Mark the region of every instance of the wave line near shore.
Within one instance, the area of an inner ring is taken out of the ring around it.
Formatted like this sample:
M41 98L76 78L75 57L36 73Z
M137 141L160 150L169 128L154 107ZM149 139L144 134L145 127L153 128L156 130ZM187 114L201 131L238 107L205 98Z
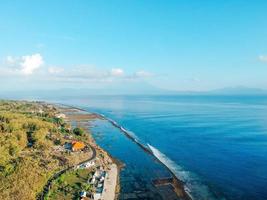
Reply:
M178 191L179 197L184 200L205 199L212 199L210 200L216 199L212 193L211 193L206 185L202 184L200 180L187 172L188 176L184 175L187 173L181 167L171 160L157 149L149 144L145 144L141 142L141 141L133 132L129 131L122 126L114 120L100 113L91 113L100 117L99 118L107 121L117 128L128 138L138 145L138 146L164 166L171 174L175 181L175 186ZM73 108L84 112L88 112L87 110L83 109L74 106L70 106Z

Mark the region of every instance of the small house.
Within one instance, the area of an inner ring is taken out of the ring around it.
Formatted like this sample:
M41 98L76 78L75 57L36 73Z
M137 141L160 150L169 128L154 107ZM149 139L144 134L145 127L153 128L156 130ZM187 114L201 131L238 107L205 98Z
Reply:
M72 151L80 151L84 149L86 145L82 142L77 141L73 141L75 142L72 142Z

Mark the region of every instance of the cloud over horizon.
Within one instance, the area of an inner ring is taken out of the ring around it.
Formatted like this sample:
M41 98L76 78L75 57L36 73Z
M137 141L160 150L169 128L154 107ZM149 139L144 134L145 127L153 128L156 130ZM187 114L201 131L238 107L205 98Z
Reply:
M258 57L259 61L266 63L267 63L267 55L259 55Z
M101 84L108 85L113 82L114 83L141 81L151 78L153 74L144 70L138 70L135 72L129 73L125 72L123 68L117 67L112 67L109 69L105 68L97 67L93 65L71 66L58 66L47 64L44 59L42 55L38 53L34 53L34 54L16 57L12 56L7 56L4 61L0 66L0 74L2 83L9 81L14 85L18 84L18 88L21 86L17 82L23 82L31 87L39 85L54 85L58 87L74 84L78 87L81 84L91 86Z
M114 68L112 69L111 70L111 75L114 76L123 76L124 74L124 73L123 69L118 68Z
M43 57L38 53L35 54L22 56L20 57L7 56L5 60L5 63L7 66L2 67L2 71L8 72L8 74L16 74L29 75L33 74L36 70L40 68L44 63Z
M152 73L141 70L136 72L132 74L127 74L124 70L120 68L104 69L99 68L90 66L84 66L82 67L74 67L70 69L64 69L59 67L55 68L56 67L50 67L48 68L49 78L52 79L59 81L66 82L104 82L125 81L131 81L135 80L146 79L152 77Z
M34 71L41 67L44 63L42 56L39 54L32 54L34 55L22 56L22 62L20 63L21 67L21 72L26 75L34 74L33 73Z

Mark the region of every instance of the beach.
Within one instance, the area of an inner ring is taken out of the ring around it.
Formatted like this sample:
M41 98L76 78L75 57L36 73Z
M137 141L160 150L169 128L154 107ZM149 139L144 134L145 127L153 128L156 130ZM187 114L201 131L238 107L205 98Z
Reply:
M105 179L104 180L103 187L101 195L98 196L93 199L98 199L98 198L102 200L112 200L116 199L118 191L117 188L119 188L118 182L119 174L119 168L115 159L110 156L105 150L98 146L93 138L94 137L90 137L90 141L87 142L89 142L91 147L95 150L96 154L96 159L100 162L100 166L106 173ZM90 132L90 128L88 128L91 120L99 119L102 117L101 116L94 113L89 113L79 108L74 107L65 105L55 105L66 118L64 119L74 126L81 127L88 131L88 134L92 134Z

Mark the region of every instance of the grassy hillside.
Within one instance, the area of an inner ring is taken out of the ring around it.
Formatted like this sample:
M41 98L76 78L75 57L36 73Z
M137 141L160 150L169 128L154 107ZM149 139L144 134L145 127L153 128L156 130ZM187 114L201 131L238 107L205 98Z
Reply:
M59 152L54 148L61 145L65 142L64 136L72 134L70 127L61 119L55 117L57 110L52 106L45 104L35 102L31 103L27 102L9 101L0 101L0 195L1 199L17 199L28 200L35 199L37 194L42 190L49 177L57 171L69 165L72 165L70 155L63 151ZM73 135L79 139L86 141L87 135L79 136Z

